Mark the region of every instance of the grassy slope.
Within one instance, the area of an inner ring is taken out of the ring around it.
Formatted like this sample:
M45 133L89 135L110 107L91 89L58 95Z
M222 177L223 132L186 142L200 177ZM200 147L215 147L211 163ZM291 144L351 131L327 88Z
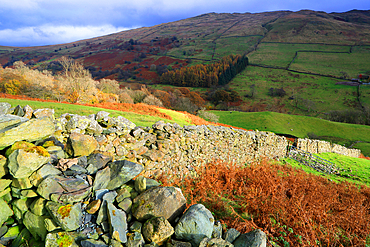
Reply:
M173 123L177 123L182 126L191 124L190 121L185 114L169 110L163 109L159 109L162 111L171 116L173 120L164 119L157 117L147 115L143 115L130 112L125 112L94 107L85 106L60 103L46 102L35 101L14 99L0 98L0 102L8 102L14 107L18 105L24 106L28 104L30 106L34 109L45 108L51 108L55 110L55 116L59 116L64 113L68 113L82 115L88 115L97 113L99 111L105 111L110 113L114 117L118 116L122 116L128 119L134 123L138 126L150 126L156 122L162 120L166 122Z

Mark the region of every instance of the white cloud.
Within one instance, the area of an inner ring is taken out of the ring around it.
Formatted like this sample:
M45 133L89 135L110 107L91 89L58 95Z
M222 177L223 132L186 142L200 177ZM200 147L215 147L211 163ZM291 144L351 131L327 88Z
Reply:
M83 39L91 38L127 30L132 28L116 27L111 25L91 26L72 26L66 25L62 26L42 25L43 26L21 28L13 30L11 29L0 30L0 45L12 45L8 43L11 40L12 43L21 44L25 46L45 45L71 42Z

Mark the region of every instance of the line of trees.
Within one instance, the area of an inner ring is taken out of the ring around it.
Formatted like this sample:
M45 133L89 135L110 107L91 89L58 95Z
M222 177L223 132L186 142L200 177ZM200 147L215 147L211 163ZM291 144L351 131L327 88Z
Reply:
M185 87L205 87L209 88L215 86L221 85L226 85L230 81L240 72L245 69L248 64L248 59L246 56L238 55L230 55L224 57L219 61L215 63L211 64L200 64L188 67L184 67L176 70L166 72L161 75L160 79L160 83L170 85L180 86Z

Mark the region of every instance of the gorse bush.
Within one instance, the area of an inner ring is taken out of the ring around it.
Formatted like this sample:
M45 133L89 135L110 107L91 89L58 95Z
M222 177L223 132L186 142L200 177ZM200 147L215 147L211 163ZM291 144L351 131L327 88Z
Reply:
M210 164L197 170L198 176L194 178L188 177L183 180L168 182L164 175L161 179L165 185L173 185L181 187L188 200L188 206L195 203L202 203L214 213L216 218L229 228L233 227L242 232L248 232L255 228L259 228L266 232L270 242L274 242L282 246L365 246L367 238L370 233L370 189L366 187L359 187L349 183L342 183L338 184L330 181L323 177L305 173L304 171L287 166L264 162L243 168L219 162Z

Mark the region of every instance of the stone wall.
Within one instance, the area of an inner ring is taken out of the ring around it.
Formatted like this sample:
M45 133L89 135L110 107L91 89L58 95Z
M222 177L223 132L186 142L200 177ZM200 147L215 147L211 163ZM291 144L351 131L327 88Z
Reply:
M357 149L351 149L337 144L333 144L329 142L319 140L303 139L299 138L297 141L297 148L307 152L314 153L320 153L331 152L335 153L352 157L359 157L361 153L361 150Z
M87 117L65 114L56 120L59 141L66 143L71 133L78 133L94 136L98 143L97 151L109 153L119 159L127 159L145 166L145 176L152 176L162 172L167 172L181 177L193 171L194 167L198 167L206 163L216 160L231 162L237 165L242 165L266 158L280 158L285 157L288 144L286 138L274 134L270 132L247 131L219 126L189 126L181 127L177 124L159 122L150 127L138 127L123 117L111 118L104 112L100 112L95 115Z

